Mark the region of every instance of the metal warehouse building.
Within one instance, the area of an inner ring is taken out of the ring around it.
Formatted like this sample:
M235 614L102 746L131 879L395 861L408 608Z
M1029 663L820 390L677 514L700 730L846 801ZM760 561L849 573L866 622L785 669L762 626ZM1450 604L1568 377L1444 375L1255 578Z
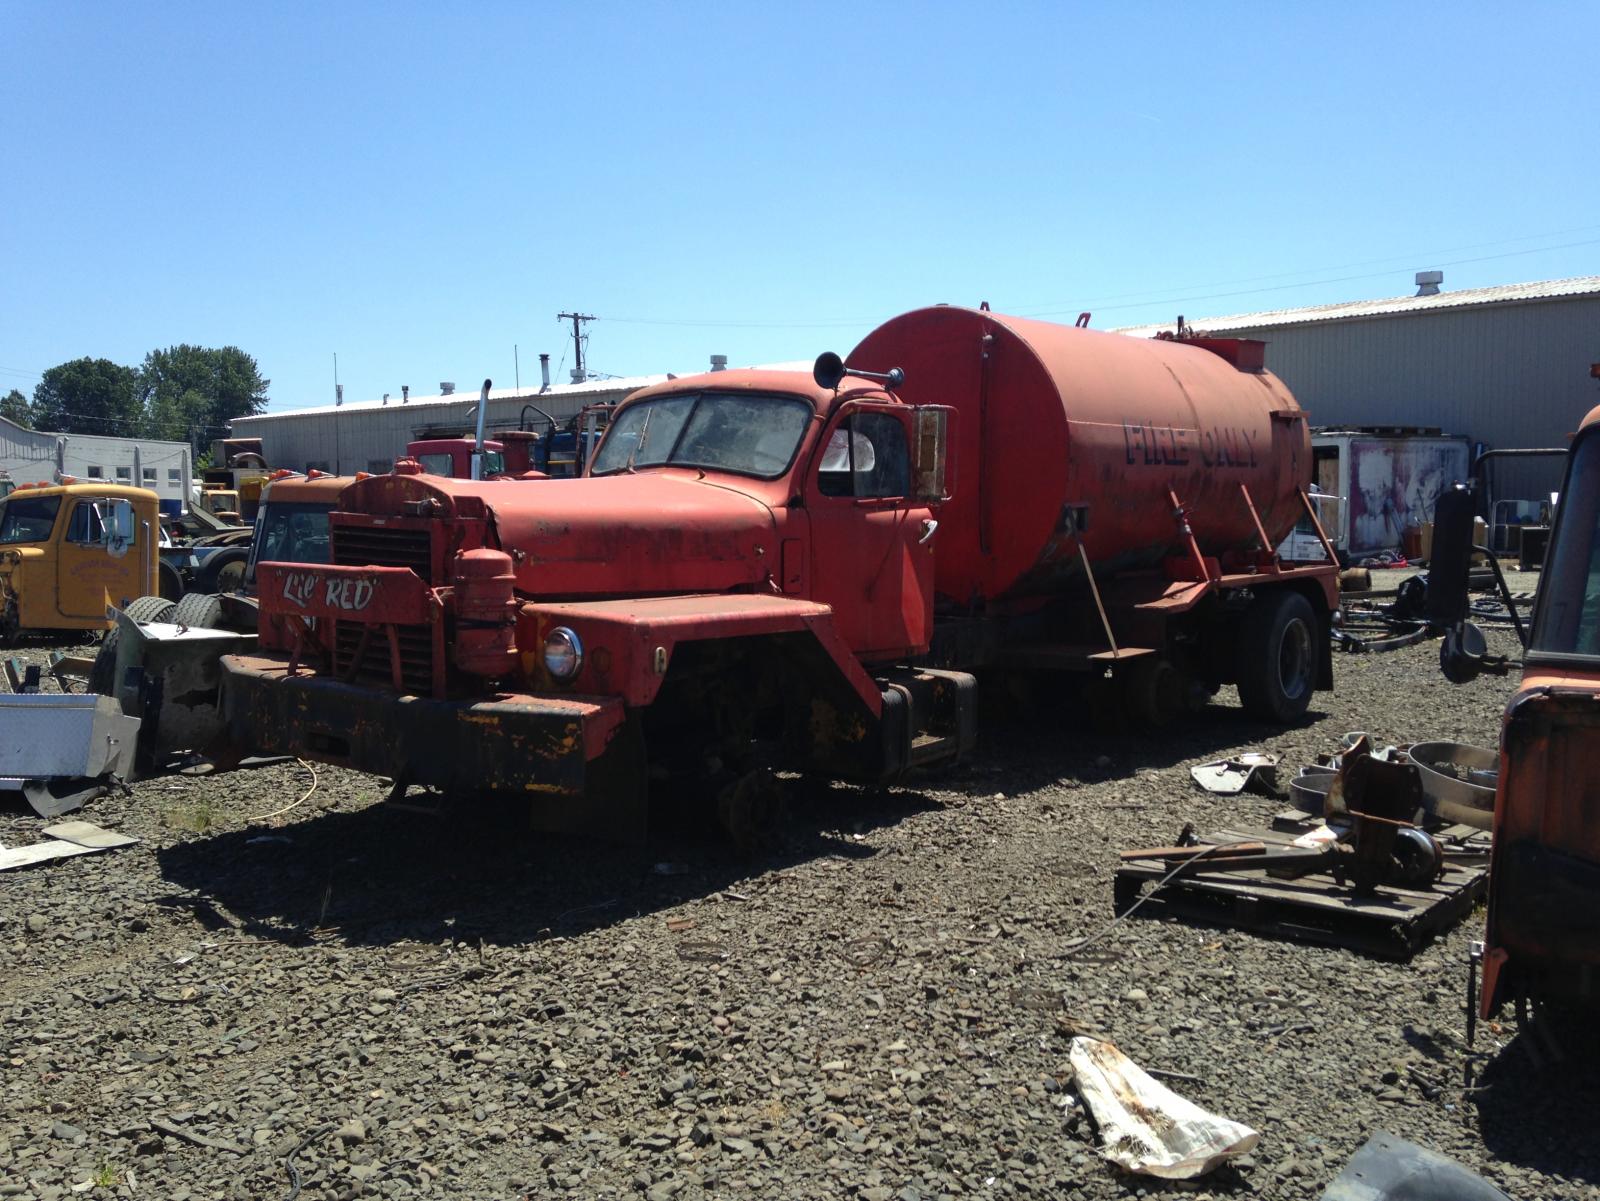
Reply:
M0 417L0 466L17 483L56 483L69 476L82 480L103 479L120 484L145 487L158 493L163 512L177 514L188 505L191 474L191 447L185 442L34 431Z
M321 470L336 474L389 471L408 442L437 429L468 433L475 426L478 392L396 397L238 418L230 424L231 438L262 438L264 455L271 466ZM490 390L486 429L516 429L526 413L528 428L542 430L535 408L560 421L575 416L587 405L617 402L632 392L670 378L664 375L592 380L577 384Z
M1419 274L1419 295L1186 321L1196 332L1265 340L1267 367L1285 381L1310 414L1313 427L1437 427L1495 448L1563 447L1585 413L1600 400L1588 367L1600 358L1600 275L1457 291L1437 291L1438 272ZM1495 469L1495 496L1536 498L1560 487L1560 462L1553 460L1502 461ZM1145 337L1174 329L1173 325L1151 325L1118 331Z

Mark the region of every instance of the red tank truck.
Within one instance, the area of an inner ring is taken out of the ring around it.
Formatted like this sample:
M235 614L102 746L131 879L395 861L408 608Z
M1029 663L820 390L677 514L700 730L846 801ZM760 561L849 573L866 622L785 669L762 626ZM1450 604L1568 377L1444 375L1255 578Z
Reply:
M726 781L775 766L870 782L961 755L974 743L976 673L989 667L1101 678L1138 717L1168 722L1231 681L1252 714L1280 724L1300 717L1315 689L1331 687L1330 618L1337 599L1335 563L1282 564L1272 550L1307 509L1308 422L1285 387L1262 367L1259 342L1144 340L945 306L907 313L870 334L848 358L823 355L814 374L724 370L643 389L618 407L586 477L555 488L515 488L402 472L357 481L332 516L332 564L262 564L259 649L225 659L227 710L235 738L255 750L296 754L449 790L510 789L540 797L551 825L612 831L641 814L647 774L703 771Z

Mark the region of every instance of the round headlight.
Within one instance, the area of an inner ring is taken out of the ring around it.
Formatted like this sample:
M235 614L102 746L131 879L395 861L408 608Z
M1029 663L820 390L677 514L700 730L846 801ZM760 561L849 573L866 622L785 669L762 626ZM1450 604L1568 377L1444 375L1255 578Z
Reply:
M576 632L566 627L557 627L548 634L544 646L544 664L551 676L557 680L564 681L573 679L582 667L584 652L582 644Z

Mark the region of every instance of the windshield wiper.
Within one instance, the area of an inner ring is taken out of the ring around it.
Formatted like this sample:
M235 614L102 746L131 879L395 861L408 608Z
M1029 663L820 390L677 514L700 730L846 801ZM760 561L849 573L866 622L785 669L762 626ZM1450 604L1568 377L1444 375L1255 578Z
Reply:
M637 440L634 447L630 450L625 466L625 470L630 473L636 473L635 464L635 457L645 446L656 406L652 405L647 412Z

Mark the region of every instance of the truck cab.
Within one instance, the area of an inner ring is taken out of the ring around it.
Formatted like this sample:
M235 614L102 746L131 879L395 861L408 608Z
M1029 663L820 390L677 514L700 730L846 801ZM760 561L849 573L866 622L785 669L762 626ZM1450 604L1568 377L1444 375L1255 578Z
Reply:
M459 479L472 479L472 457L476 447L475 439L463 437L420 439L407 444L406 455L420 464L423 471L429 474ZM481 478L489 478L501 475L505 470L505 445L497 440L486 440L483 447L484 455Z
M1565 482L1539 588L1521 683L1505 709L1496 800L1482 1008L1487 1017L1507 1001L1550 1000L1600 1001L1600 409L1589 412L1571 445Z
M0 501L0 642L11 642L26 632L108 629L107 606L123 607L136 597L157 592L160 523L158 494L150 490L107 484L22 485Z

